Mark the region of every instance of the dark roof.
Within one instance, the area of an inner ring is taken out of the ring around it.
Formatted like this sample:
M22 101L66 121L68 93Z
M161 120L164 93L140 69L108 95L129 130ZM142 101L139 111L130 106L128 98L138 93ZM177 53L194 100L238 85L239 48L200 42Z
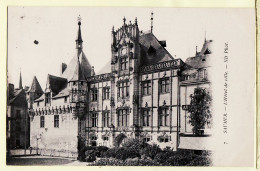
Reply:
M211 48L212 40L205 40L202 48L201 51L196 54L196 56L187 58L185 62L188 66L189 65L194 68L202 68L209 67L211 63L211 59L209 55L212 53Z
M67 78L67 80L71 80L72 79L74 75L75 70L76 66L77 68L78 62L79 61L81 68L82 71L85 77L91 76L91 66L84 53L81 49L79 50L77 50L77 52L75 56L73 57L65 71L63 72L62 77Z
M46 91L50 90L56 94L65 87L67 86L67 79L55 76L48 74L46 87Z
M53 99L67 96L69 96L69 91L67 87L65 88L59 92L56 96L52 97L55 98Z
M43 91L36 77L37 76L34 76L33 81L29 90L29 92L39 93L43 93Z
M10 104L14 102L15 100L23 90L24 89L15 89L14 92L12 100L11 98L9 102Z
M34 100L35 102L39 101L43 101L45 96L43 93L42 96L41 95L38 99Z
M86 80L85 76L84 75L83 71L79 62L78 60L76 67L75 65L75 71L74 69L73 75L71 79L71 80L68 81L77 81Z
M147 64L146 65L172 60L174 59L171 55L161 44L155 36L151 33L147 33L140 36L139 40L141 48L141 55L143 64Z
M26 108L27 107L26 94L24 89L18 89L17 91L17 88L14 92L14 97L9 101L9 105L14 106L22 107Z

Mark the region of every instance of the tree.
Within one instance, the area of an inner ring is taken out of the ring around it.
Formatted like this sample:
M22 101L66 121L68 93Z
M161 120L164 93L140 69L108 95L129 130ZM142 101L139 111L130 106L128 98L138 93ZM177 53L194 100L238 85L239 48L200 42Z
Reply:
M190 97L191 99L190 104L190 108L189 106L188 111L190 114L189 119L190 117L189 123L193 126L192 130L194 135L202 135L204 132L201 130L205 129L205 125L211 125L212 120L211 107L211 103L212 99L209 93L209 92L206 91L206 89L200 88L195 88L194 91L194 95L193 93Z

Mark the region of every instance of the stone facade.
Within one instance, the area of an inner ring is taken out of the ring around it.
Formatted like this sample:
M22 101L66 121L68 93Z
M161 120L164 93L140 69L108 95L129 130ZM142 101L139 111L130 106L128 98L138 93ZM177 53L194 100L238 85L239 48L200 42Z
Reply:
M81 35L81 21L78 22L79 28L76 43L76 54L73 58L68 66L63 63L60 77L49 75L48 74L46 88L43 94L38 98L33 101L33 106L30 111L31 131L31 146L38 149L41 154L59 156L76 157L78 150L85 146L104 146L113 147L117 136L124 134L126 137L123 142L129 138L142 138L149 143L156 143L162 148L169 146L175 150L179 147L180 139L179 134L191 131L186 117L187 113L180 106L189 104L189 94L193 92L195 86L202 85L209 88L210 82L206 79L198 79L199 81L195 82L183 77L192 72L200 72L201 68L207 69L207 67L195 67L188 64L180 59L174 59L170 53L165 49L166 45L166 41L160 41L155 37L151 31L147 33L143 33L139 31L138 24L136 18L135 23L126 24L124 18L122 27L116 30L112 29L111 36L111 57L110 72L95 75L94 69L89 63L83 51L83 41ZM196 56L210 56L196 53Z

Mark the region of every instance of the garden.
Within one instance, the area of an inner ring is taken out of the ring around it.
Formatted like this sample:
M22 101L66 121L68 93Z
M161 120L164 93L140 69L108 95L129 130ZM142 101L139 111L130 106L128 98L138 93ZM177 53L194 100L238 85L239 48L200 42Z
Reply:
M155 144L151 145L147 143L142 139L129 139L121 145L117 145L113 148L109 148L104 146L99 146L95 147L89 146L84 148L79 151L79 161L92 162L88 165L95 166L212 166L211 157L211 151L196 151L192 150L178 149L177 151L173 151L170 147L163 149L159 148L159 146Z

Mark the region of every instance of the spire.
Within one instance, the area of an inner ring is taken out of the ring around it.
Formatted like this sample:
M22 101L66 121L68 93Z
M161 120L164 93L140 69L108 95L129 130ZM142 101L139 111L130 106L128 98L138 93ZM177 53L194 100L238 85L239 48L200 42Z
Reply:
M76 41L76 49L82 49L82 42L83 42L81 34L81 18L79 14L78 20L78 24L79 28L78 29L78 33Z
M153 30L153 12L151 12L151 34Z
M24 88L22 86L22 80L21 71L21 67L20 69L20 74L19 85L19 89L20 89Z
M206 28L205 31L205 40L204 40L206 43Z

